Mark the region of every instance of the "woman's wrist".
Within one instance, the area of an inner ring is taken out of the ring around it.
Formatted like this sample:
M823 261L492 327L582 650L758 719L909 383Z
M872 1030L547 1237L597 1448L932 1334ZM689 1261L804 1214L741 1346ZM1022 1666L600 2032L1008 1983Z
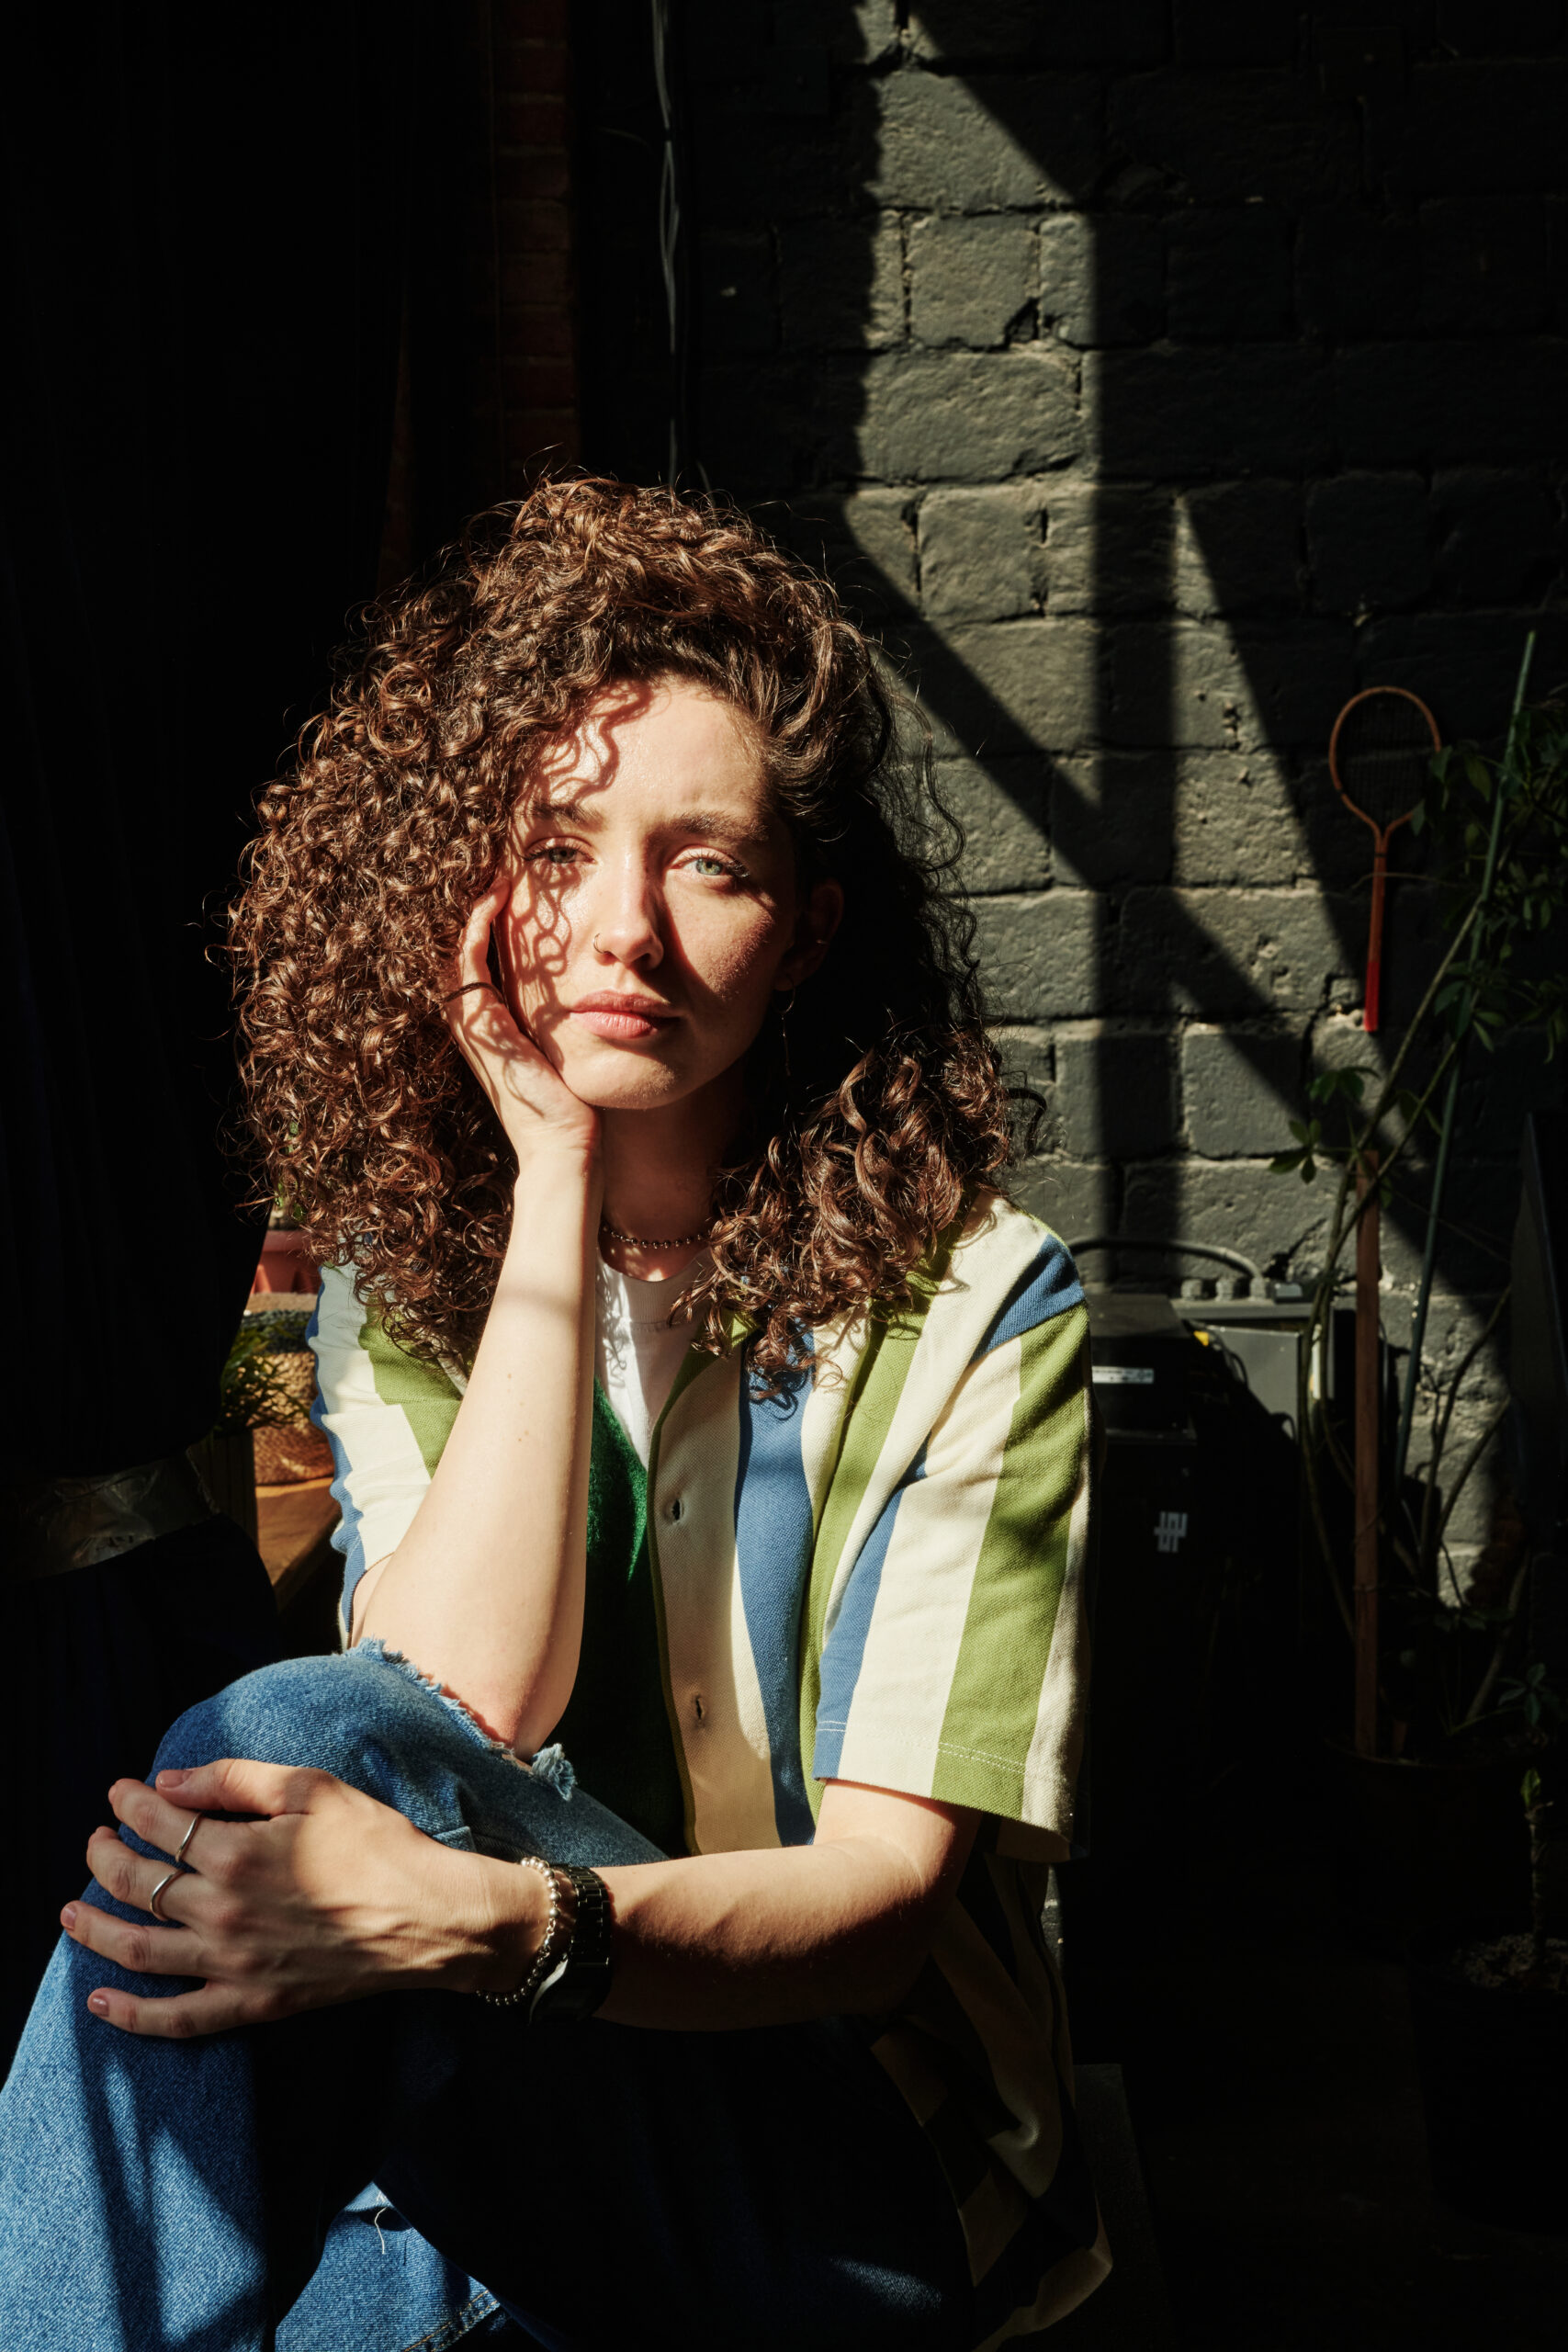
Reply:
M563 1193L578 1188L592 1193L603 1183L601 1142L596 1128L592 1134L535 1136L517 1151L517 1170L513 1185L514 1206L521 1208L546 1199L558 1201Z
M451 1915L456 1935L455 1950L441 1972L444 1984L453 1991L504 1995L516 1990L538 1952L547 1929L551 1908L549 1885L539 1871L484 1857L463 1855L452 1857L466 1866Z

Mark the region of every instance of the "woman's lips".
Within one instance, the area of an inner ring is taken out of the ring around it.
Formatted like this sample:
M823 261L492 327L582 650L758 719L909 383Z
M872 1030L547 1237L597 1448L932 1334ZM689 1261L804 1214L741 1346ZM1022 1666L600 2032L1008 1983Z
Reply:
M633 1001L622 1002L607 999L591 1000L570 1009L570 1019L602 1038L613 1042L630 1042L648 1039L671 1027L676 1017L673 1012Z

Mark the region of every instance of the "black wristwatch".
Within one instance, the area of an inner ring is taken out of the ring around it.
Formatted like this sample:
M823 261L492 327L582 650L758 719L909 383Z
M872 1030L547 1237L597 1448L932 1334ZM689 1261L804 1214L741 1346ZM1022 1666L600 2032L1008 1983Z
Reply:
M575 1900L575 1923L564 1955L544 1980L527 2009L530 2022L577 2023L595 2013L608 1994L612 1974L614 1920L609 1892L603 1880L591 1869L557 1863L551 1867L572 1884Z

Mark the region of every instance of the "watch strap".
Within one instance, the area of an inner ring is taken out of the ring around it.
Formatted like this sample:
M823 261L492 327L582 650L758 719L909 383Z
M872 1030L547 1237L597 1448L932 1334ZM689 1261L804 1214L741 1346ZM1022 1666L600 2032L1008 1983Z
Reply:
M577 2023L596 2012L608 1994L613 1970L614 1915L608 1887L594 1871L581 1866L555 1864L556 1872L571 1883L575 1900L575 1921L566 1951L538 1987L528 2008L530 2021Z

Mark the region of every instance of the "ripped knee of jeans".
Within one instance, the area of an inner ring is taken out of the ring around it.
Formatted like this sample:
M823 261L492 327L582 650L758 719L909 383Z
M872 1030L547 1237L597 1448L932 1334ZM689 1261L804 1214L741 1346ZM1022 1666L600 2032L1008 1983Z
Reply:
M508 1743L492 1735L465 1702L435 1679L424 1673L400 1652L387 1646L378 1637L364 1637L348 1655L365 1657L398 1671L445 1707L472 1738L491 1753L502 1756L554 1792L564 1801L569 1801L576 1786L574 1770L561 1746L557 1742L541 1748L530 1758L519 1758Z

